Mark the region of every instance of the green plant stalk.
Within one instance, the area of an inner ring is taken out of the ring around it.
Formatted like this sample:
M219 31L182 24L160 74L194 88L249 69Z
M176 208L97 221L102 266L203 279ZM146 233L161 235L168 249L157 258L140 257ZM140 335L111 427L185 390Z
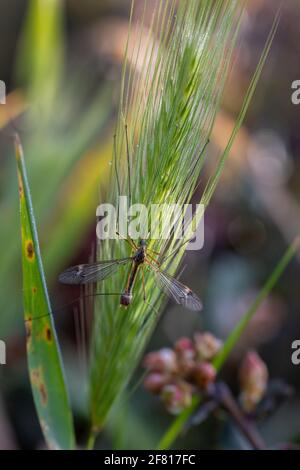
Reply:
M96 437L96 433L91 430L88 436L86 447L86 450L93 450L93 449L95 445Z
M254 316L261 304L265 300L276 284L299 249L300 245L300 239L298 236L293 243L289 246L269 277L258 295L250 307L228 337L221 351L216 357L214 361L214 365L218 371L219 371L235 346L246 329L250 321ZM180 434L185 424L199 405L201 401L200 397L195 396L192 401L191 405L187 408L176 418L160 441L157 448L160 450L164 450L169 449Z
M227 339L222 349L214 360L214 366L219 371L223 365L243 333L246 329L249 323L257 311L259 307L272 290L286 269L288 265L298 251L300 244L300 240L298 237L288 248L279 262L268 279L258 295L248 310L240 321L233 330Z
M48 447L52 449L74 449L75 441L72 416L66 386L62 360L51 310L43 268L29 186L21 143L18 136L15 137L15 145L18 175L21 225L22 245L23 289L24 317L26 332L26 342L29 373L36 409L41 427Z

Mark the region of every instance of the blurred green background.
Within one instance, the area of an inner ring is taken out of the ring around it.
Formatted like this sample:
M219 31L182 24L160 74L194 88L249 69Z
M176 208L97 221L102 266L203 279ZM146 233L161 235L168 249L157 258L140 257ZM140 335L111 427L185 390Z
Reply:
M11 136L17 129L23 142L46 274L68 374L79 440L86 430L81 380L85 373L86 363L83 341L74 325L74 306L61 308L79 295L78 291L58 285L57 275L65 267L74 263L87 261L95 243L96 206L105 199L111 156L114 125L118 103L122 63L127 31L130 0L45 1L39 0L1 0L0 31L0 78L7 84L7 105L0 105L0 247L0 338L7 344L7 364L0 367L0 448L38 448L44 445L36 417L27 376L22 308L20 238L16 171ZM284 1L281 23L244 127L235 145L218 189L205 217L205 246L201 252L191 252L186 255L186 267L182 279L203 297L204 311L200 316L170 304L159 324L149 350L169 345L183 335L191 336L197 329L208 329L224 339L255 296L287 245L300 231L300 165L299 108L291 103L291 83L299 77L300 34L300 7L297 0ZM299 368L291 363L291 342L300 338L299 297L300 255L290 266L277 287L256 316L224 371L233 388L237 387L236 370L243 353L250 348L257 348L269 367L271 377L283 378L295 388L295 396L260 426L267 443L300 440ZM234 67L229 79L222 110L218 116L209 150L208 169L224 145L263 47L280 1L270 0L251 0L241 28ZM172 419L157 400L139 387L113 415L98 444L99 448L153 448ZM229 424L212 418L198 429L186 434L176 443L177 448L240 447L246 445ZM155 6L155 0L148 2L146 22ZM137 18L144 1L137 0Z

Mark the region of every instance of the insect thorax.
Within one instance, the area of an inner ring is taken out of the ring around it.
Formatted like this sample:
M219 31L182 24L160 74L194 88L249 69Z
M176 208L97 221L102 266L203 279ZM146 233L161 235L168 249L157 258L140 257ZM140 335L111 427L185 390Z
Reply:
M141 264L144 263L145 259L145 249L143 248L139 248L136 253L134 257L134 259L137 264Z

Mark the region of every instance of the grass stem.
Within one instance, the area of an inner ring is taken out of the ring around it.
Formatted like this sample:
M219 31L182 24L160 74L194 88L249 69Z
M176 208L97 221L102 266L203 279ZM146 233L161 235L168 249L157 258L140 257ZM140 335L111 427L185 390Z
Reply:
M96 437L96 433L91 429L88 437L86 446L86 450L93 450L95 445Z

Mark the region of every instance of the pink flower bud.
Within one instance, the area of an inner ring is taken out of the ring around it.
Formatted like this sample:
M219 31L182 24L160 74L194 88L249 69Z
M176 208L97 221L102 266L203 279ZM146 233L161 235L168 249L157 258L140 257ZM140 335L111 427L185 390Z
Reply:
M195 364L195 350L193 342L187 338L182 338L176 342L175 347L175 351L177 355L178 365L178 371L181 376L186 376L190 375L194 368Z
M144 366L151 371L161 372L176 373L177 369L177 360L175 352L171 349L167 348L164 348L158 351L150 353L146 356L144 362Z
M168 383L169 378L167 375L160 373L156 372L152 372L146 376L143 383L145 388L152 393L157 394L159 394L164 386Z
M217 338L207 331L203 333L197 333L194 338L196 351L197 351L197 358L202 361L208 361L214 358L221 348L223 343Z
M206 389L209 385L215 381L217 375L216 370L212 364L208 362L203 362L196 365L194 371L193 376L196 383L201 389Z
M178 382L180 383L168 384L162 389L161 398L169 413L174 414L174 415L178 414L187 407L191 404L192 396L192 387L185 382Z
M188 356L192 358L195 356L195 348L193 342L188 338L184 337L180 339L175 343L175 349L176 353L180 355L182 354L186 356Z
M241 394L240 399L242 406L246 412L250 412L254 410L263 397L266 391L268 380L268 370L266 365L255 351L249 351L247 354L242 363L239 374L241 390Z

